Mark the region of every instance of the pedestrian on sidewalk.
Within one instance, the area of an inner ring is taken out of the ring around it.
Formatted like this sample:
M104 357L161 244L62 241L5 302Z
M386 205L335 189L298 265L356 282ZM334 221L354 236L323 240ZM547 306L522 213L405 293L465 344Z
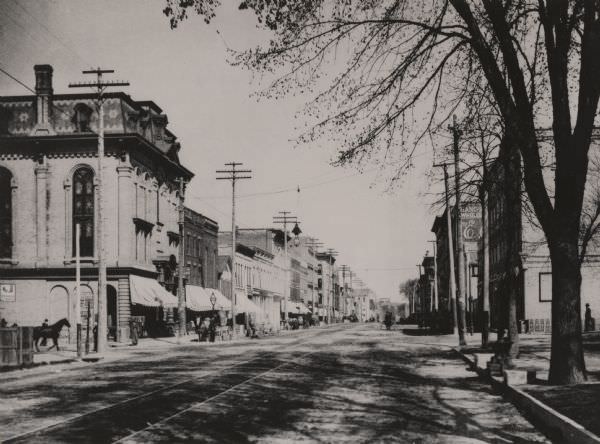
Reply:
M219 320L218 315L213 314L213 315L210 320L209 327L209 341L211 342L215 342L218 320Z
M211 321L209 317L205 317L198 329L199 342L208 342L210 333Z
M591 311L590 304L586 303L585 315L584 320L584 331L586 332L593 331L595 326L594 325L594 321L591 315Z
M129 321L130 331L130 337L132 345L135 346L138 344L138 336L137 325L136 321L132 318L131 317Z

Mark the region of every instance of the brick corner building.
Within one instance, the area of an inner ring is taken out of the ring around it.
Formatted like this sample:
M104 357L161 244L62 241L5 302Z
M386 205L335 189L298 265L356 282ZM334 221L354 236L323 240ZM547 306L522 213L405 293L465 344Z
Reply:
M97 222L99 217L96 186L98 111L95 94L54 94L52 82L53 68L49 65L35 65L36 82L35 95L0 97L0 285L0 316L10 324L40 325L47 317L51 323L62 318L75 320L75 225L81 226L81 304L84 328L88 312L92 317L97 306ZM104 94L105 133L104 194L105 246L108 278L107 299L109 335L116 340L127 339L130 315L144 315L150 329L165 318L163 302L171 299L164 287L158 284L157 278L167 284L172 283L175 276L179 240L177 212L179 201L177 179L190 180L194 175L179 162L180 145L167 127L168 118L154 102L134 100L124 92Z

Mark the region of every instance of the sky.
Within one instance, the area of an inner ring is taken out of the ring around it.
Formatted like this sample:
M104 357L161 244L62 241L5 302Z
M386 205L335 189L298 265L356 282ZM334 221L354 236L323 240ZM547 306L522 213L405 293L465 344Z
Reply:
M208 26L198 17L193 17L175 30L171 30L160 0L0 0L0 67L30 87L34 86L33 64L51 64L54 68L54 93L82 92L68 89L69 82L88 80L80 72L93 66L114 69L116 73L106 80L128 80L131 86L121 89L137 100L153 100L168 116L170 130L176 134L181 145L180 159L195 175L187 190L186 205L217 221L224 232L231 229L231 187L229 181L217 180L215 171L232 161L243 162L243 167L252 170L252 179L238 182L237 225L241 228L273 227L272 218L284 209L298 217L304 235L312 236L339 252L338 263L348 265L381 298L401 299L398 288L402 281L419 276L417 267L434 237L430 231L435 213L426 194L429 184L425 174L434 159L425 150L416 160L416 166L400 185L389 191L380 171L373 165L364 164L362 173L352 167L343 168L330 166L337 147L325 140L310 146L298 146L293 140L299 136L297 128L304 124L300 111L306 98L299 95L275 100L257 99L255 93L260 87L252 73L228 63L227 48L242 50L263 43L269 35L256 27L251 15L237 10L234 2L226 2L215 23ZM22 85L0 72L0 95L29 94Z

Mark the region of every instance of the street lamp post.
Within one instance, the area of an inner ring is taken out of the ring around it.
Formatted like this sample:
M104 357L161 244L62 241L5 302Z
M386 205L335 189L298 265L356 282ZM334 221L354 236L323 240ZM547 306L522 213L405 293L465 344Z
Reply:
M210 296L209 300L212 306L211 317L211 324L210 324L212 327L210 333L210 338L211 342L214 342L216 334L216 322L214 310L214 307L216 303L216 297L214 293L215 292L211 292L211 296Z
M214 318L214 308L217 300L215 295L214 292L211 292L211 296L210 296L209 300L212 306L212 315Z

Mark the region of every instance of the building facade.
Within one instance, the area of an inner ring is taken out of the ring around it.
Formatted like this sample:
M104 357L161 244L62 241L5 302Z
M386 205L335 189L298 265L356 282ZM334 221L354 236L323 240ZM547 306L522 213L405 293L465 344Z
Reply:
M167 128L168 118L155 103L135 100L123 93L107 93L104 97L105 131L104 186L104 213L99 215L97 186L98 118L95 94L53 94L52 67L48 65L35 65L36 95L0 97L0 195L2 199L2 234L0 238L0 282L3 292L0 298L0 318L23 325L40 325L45 318L52 322L65 317L75 324L75 267L76 225L80 226L81 287L80 291L82 316L93 319L97 305L98 253L98 219L105 219L105 254L108 278L107 299L109 333L115 340L127 339L129 330L129 321L143 297L132 291L133 278L138 292L145 292L157 284L157 276L176 273L178 237L177 206L179 202L177 179L190 180L194 175L180 163L178 156L180 148L175 136ZM160 286L158 291L164 301L170 300ZM156 308L160 308L160 301L152 301Z
M508 308L506 281L509 273L517 273L517 320L522 331L526 330L549 333L551 329L552 269L547 242L531 208L524 189L521 194L524 198L516 204L516 208L507 205L502 188L504 180L503 166L498 159L489 168L491 188L488 199L489 212L490 304L490 320L492 328L506 328ZM581 267L581 300L582 308L588 302L592 308L600 306L600 295L597 288L600 283L600 246L597 239L592 239ZM588 212L595 211L598 202L593 199L598 190L599 182L592 168L597 162L599 134L595 133L590 152L591 178L586 184L585 203ZM544 179L547 184L554 184L554 172L551 161L545 160L543 169ZM510 257L507 236L514 236L518 252L514 257ZM552 151L542 133L540 143L545 154ZM506 229L509 224L509 217L514 219L510 222L516 229L512 231Z
M467 313L467 321L475 319L480 307L478 296L478 284L479 248L482 233L481 218L481 208L479 204L466 202L461 205L462 229L462 238L464 250L464 270L458 270L457 234L456 229L456 207L450 207L454 255L455 281L458 286L458 273L463 273L465 277L464 302ZM450 255L448 241L447 207L442 215L436 217L431 230L436 235L436 247L437 283L438 295L437 299L438 311L448 317L452 314L450 291ZM427 296L427 301L431 301L431 296ZM425 306L421 310L428 310Z
M185 237L184 241L185 259L185 265L187 270L187 283L205 288L218 288L218 223L211 219L187 207L184 210L185 219L184 226Z
M278 264L276 255L255 245L248 245L241 242L236 242L236 249L235 268L233 272L235 302L241 312L255 312L258 316L259 320L274 329L279 329L281 321L281 302L283 298L284 280L283 268ZM220 232L219 237L219 258L221 282L220 287L223 294L231 300L231 232ZM253 305L244 303L249 300ZM252 236L247 236L247 240L251 240ZM269 247L268 241L263 246Z
M318 315L320 320L329 323L333 322L336 318L335 310L336 310L335 302L337 279L337 275L335 263L336 261L335 255L327 252L316 252L318 284L317 286L318 292Z
M263 251L273 256L271 262L276 268L278 275L277 281L282 286L277 291L277 296L282 300L281 311L292 315L305 314L314 301L316 306L317 291L316 286L316 274L317 262L314 252L307 241L308 238L287 236L287 257L285 253L283 230L266 228L238 228L236 238L240 243L254 249ZM230 245L231 232L221 232L222 245ZM287 289L283 290L287 283ZM285 299L287 295L287 306Z

